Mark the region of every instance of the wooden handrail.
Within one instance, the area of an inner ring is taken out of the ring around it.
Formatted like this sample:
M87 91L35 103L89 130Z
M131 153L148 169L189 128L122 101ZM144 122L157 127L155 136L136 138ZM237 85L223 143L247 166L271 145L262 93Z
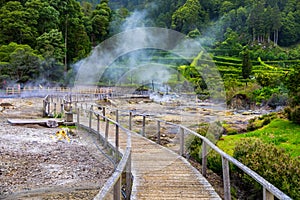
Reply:
M199 138L203 141L202 150L202 172L204 176L206 176L207 162L207 147L209 147L219 154L222 159L223 176L224 186L224 196L225 200L231 199L230 189L229 162L230 162L243 171L252 178L263 187L263 199L274 199L275 195L278 199L287 200L291 200L291 198L265 179L255 172L231 156L227 154L219 148L207 138L193 131L182 125L169 122L163 120L159 120L150 116L146 114L137 114L136 112L135 116L143 116L142 129L142 134L145 135L147 134L144 132L145 122L144 118L147 117L157 122L158 129L160 129L162 123L178 127L180 131L180 147L179 154L183 157L184 141L184 131L188 132L195 136ZM157 131L157 138L160 139L160 131ZM129 116L133 114L129 112ZM130 121L129 124L133 124ZM133 118L129 118L130 120Z

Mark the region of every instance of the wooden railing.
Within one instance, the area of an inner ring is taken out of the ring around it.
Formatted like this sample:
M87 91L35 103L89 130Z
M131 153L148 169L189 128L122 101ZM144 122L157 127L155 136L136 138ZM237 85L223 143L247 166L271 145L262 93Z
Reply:
M80 122L80 114L84 110L89 113L88 118L89 122L88 130L100 136L101 136L99 126L101 119L105 121L105 136L103 139L104 145L108 145L108 136L109 124L113 124L115 127L115 143L110 147L115 149L115 157L117 158L119 154L119 129L123 130L128 135L127 142L127 146L121 160L116 168L116 170L112 176L107 182L95 199L102 199L107 196L110 190L114 188L115 199L120 199L120 188L121 176L125 169L126 172L126 185L129 186L131 178L128 174L131 172L131 152L130 131L134 129L133 120L134 117L141 117L141 123L139 126L139 133L147 138L146 123L147 119L151 121L151 133L156 132L156 141L159 145L161 141L161 130L163 126L173 126L179 130L179 140L178 149L174 150L181 156L186 156L187 151L185 145L187 135L192 135L201 139L202 141L202 173L205 177L207 173L207 157L209 148L213 150L221 156L222 160L222 165L224 189L224 200L231 200L230 183L230 173L229 162L240 169L252 178L263 187L263 199L269 200L274 199L274 195L279 199L286 200L290 200L292 199L281 191L258 174L234 158L230 156L216 146L215 144L205 137L181 125L154 118L148 115L135 113L131 111L121 111L113 108L100 106L93 103L91 103L97 106L97 110L101 108L102 112L95 112L92 105L89 110L87 109L82 109L83 105L81 103L81 110L77 105L77 124L84 127ZM97 122L97 127L95 131L92 127L92 121L94 117ZM107 117L107 113L113 114L116 120L115 121ZM120 114L127 119L120 122ZM156 130L152 128L154 123L156 127ZM128 188L125 193L129 193ZM69 96L69 99L75 98ZM89 107L85 103L86 108ZM147 126L150 126L149 122Z
M156 141L159 145L161 142L161 129L165 126L173 126L179 130L178 139L179 140L178 149L174 151L182 156L187 156L188 151L186 148L186 143L185 139L188 135L192 135L201 139L202 141L202 149L201 153L202 161L202 174L205 178L207 174L207 157L209 148L213 150L221 156L222 160L223 181L224 185L224 200L231 200L230 183L230 173L229 162L240 169L252 178L263 187L263 200L269 200L274 199L275 195L278 199L287 200L291 200L291 198L284 193L255 172L234 158L227 154L215 145L215 144L205 137L189 129L184 126L177 124L154 118L146 114L140 114L130 111L122 111L124 117L127 113L128 121L126 124L122 124L123 126L128 127L129 130L133 130L133 117L140 117L141 124L138 131L141 135L145 137L149 136L146 130L147 124L147 120L150 127L149 121L153 121L150 129L149 127L149 131L156 132ZM106 108L107 113L109 109L114 111L113 113L120 114L121 112L115 109L110 108ZM153 129L153 124L156 124L156 129L157 130Z
M119 124L118 119L114 120L111 119L99 112L94 111L92 105L89 110L83 109L79 106L75 108L76 112L77 120L76 124L92 133L96 134L102 142L103 146L112 150L115 165L116 165L114 172L99 192L94 199L99 200L106 199L110 195L110 191L113 190L113 199L120 200L121 198L130 199L132 181L131 168L131 131L123 127ZM126 149L122 152L120 151L119 138L119 134L127 134ZM112 125L115 130L114 142L109 144L109 131ZM105 135L104 138L100 132L100 122L103 121L105 128ZM88 126L84 125L81 121L82 116L86 116L88 119ZM122 176L124 172L126 177L125 182L125 192L122 188ZM96 124L96 127L93 127L93 124Z

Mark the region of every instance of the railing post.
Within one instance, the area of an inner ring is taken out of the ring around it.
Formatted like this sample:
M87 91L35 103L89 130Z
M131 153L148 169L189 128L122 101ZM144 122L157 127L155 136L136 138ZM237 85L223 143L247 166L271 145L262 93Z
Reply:
M43 117L46 117L46 100L43 99ZM6 91L8 89L7 87Z
M119 157L119 126L118 122L119 124L119 119L118 110L116 110L116 121L117 123L115 129L115 141L116 153L115 157L116 161L117 164Z
M91 105L89 113L89 128L91 132L92 126L92 117L93 109L93 105Z
M63 115L64 111L64 105L65 104L61 103L61 112Z
M102 108L103 121L105 120L105 116L106 112L105 114L106 110L105 112L105 107L102 107Z
M48 112L47 110L49 116L50 113L50 107L51 105L49 101L48 102Z
M98 113L97 116L97 133L100 134L100 118Z
M132 130L132 112L130 110L129 115L129 130Z
M263 200L274 200L274 195L271 193L265 188L263 188Z
M229 165L229 163L227 159L222 156L222 165L223 175L224 191L224 199L227 200L231 200L230 183Z
M130 200L131 188L132 183L131 170L131 149L130 152L127 162L126 169L126 200Z
M161 144L161 137L160 126L160 122L158 119L157 124L157 143L160 144Z
M114 189L114 193L113 197L114 195L114 200L120 200L121 198L121 183L122 179L121 181L122 176L121 175L116 183L115 182Z
M58 114L56 112L56 103L54 103L54 115Z
M203 140L202 143L202 174L205 178L206 177L207 169L207 145Z
M146 135L145 132L145 127L146 121L146 117L147 116L143 115L142 126L142 136L146 137L144 136Z
M77 108L77 126L79 126L80 122L80 108Z
M106 149L108 144L108 140L109 126L109 121L106 117L106 121L105 134L105 142L104 146Z
M184 130L181 126L180 128L180 156L183 156L184 152Z

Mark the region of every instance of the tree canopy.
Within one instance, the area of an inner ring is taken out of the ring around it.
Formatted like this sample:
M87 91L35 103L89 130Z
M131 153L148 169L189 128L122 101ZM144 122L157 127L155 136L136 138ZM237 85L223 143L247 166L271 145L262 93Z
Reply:
M67 72L72 64L89 55L93 48L104 40L122 30L122 25L126 18L136 12L144 11L146 18L142 25L170 28L188 35L188 37L195 38L202 36L211 38L213 42L210 47L229 56L240 55L244 46L259 45L263 48L259 53L250 53L250 58L254 59L259 56L265 59L285 58L300 59L296 50L289 50L288 55L270 53L269 50L272 46L272 51L277 52L276 46L288 47L298 44L300 40L300 2L295 0L228 0L224 1L218 0L143 0L59 0L55 1L35 0L25 0L19 1L1 0L0 5L0 43L1 51L11 44L28 45L44 64L46 60ZM3 60L0 54L0 62L13 66L10 60Z

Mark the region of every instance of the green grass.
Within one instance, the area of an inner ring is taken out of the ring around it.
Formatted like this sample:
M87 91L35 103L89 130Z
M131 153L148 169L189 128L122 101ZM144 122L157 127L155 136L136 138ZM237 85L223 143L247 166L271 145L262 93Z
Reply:
M250 132L243 134L226 136L221 138L223 139L216 144L224 151L232 156L236 143L242 138L247 138L251 137L260 138L263 142L267 143L271 143L275 144L278 148L283 148L293 157L300 157L300 125L295 124L287 120L283 119L275 119L268 125L260 129Z

